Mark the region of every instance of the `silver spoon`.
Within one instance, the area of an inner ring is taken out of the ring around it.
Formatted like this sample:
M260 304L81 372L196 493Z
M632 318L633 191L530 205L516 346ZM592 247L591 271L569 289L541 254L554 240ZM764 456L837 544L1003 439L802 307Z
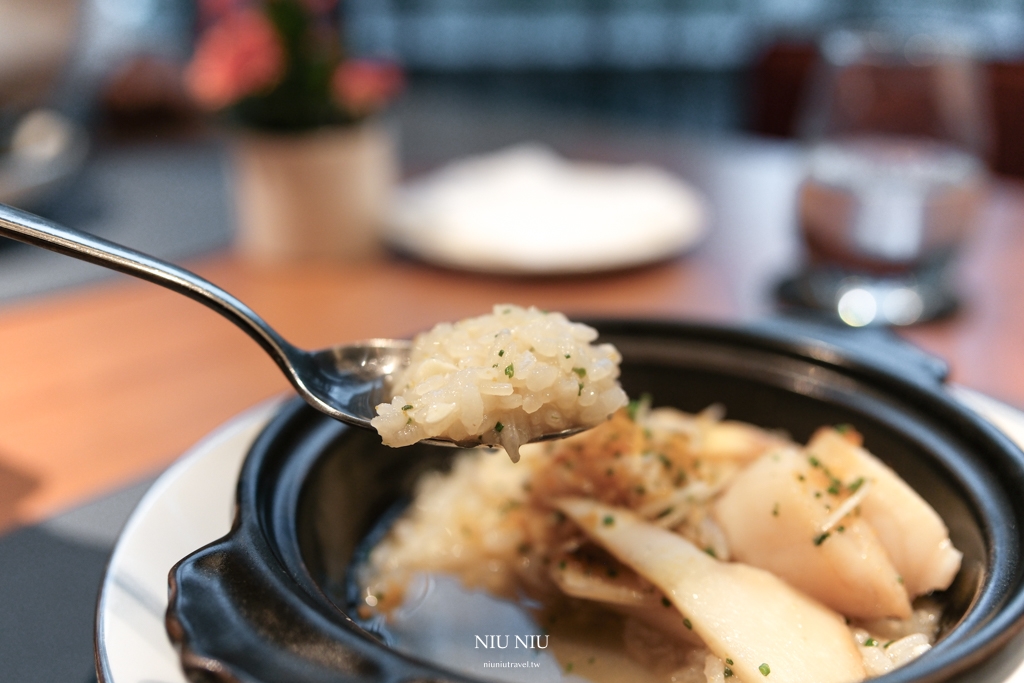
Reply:
M316 351L305 351L288 342L245 304L218 286L183 268L101 238L66 227L24 211L0 203L0 235L121 272L157 284L195 300L225 317L253 338L274 360L301 397L311 406L329 416L354 426L373 430L369 420L375 416L374 406L390 399L390 380L394 373L408 362L411 344L408 340L374 339L356 344L336 346ZM458 442L434 437L424 442L439 445L466 447L481 445L479 441ZM566 437L583 430L576 428L542 435L532 440L541 441Z

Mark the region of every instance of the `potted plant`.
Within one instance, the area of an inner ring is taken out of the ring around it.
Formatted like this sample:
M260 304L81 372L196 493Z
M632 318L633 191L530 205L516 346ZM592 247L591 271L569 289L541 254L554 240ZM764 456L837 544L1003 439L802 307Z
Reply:
M336 0L200 0L200 32L192 60L185 71L186 88L203 108L219 113L235 131L233 149L238 220L238 245L244 254L262 259L302 258L311 256L356 259L372 254L377 248L376 231L396 172L394 148L386 129L372 118L396 96L403 84L401 71L393 64L346 58L341 43L340 16Z

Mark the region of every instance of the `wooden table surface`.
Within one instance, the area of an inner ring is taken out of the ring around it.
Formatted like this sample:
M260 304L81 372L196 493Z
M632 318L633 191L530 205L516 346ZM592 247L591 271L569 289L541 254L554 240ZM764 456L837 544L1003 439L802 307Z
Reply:
M158 472L214 427L261 400L290 390L274 364L240 331L200 305L152 285L120 276L97 284L0 308L0 529L45 518L66 507ZM772 283L799 263L799 250L792 224L792 193L796 180L793 149L765 144L746 145L738 152L727 144L690 155L675 168L707 192L712 216L710 234L696 250L671 261L625 272L574 278L503 278L446 271L392 256L361 264L315 263L270 266L247 263L228 252L185 264L240 297L295 344L311 348L376 336L405 336L436 323L485 312L496 302L514 302L581 315L741 320L772 313ZM952 318L906 330L905 337L952 363L953 380L1024 407L1024 299L1024 186L998 181L981 216L977 233L963 256L961 280L968 304Z

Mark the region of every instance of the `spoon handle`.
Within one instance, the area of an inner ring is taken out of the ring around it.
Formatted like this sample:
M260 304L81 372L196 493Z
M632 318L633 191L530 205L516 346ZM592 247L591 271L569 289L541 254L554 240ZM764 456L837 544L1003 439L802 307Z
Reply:
M201 303L228 319L248 334L270 354L292 382L296 381L293 363L301 352L282 337L245 304L224 290L192 272L162 260L92 235L63 226L30 213L0 203L0 235L121 272L165 287Z

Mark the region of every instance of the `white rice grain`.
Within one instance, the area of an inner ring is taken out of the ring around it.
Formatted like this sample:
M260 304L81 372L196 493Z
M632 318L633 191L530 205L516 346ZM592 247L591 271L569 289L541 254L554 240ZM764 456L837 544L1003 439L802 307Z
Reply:
M628 401L618 382L620 355L611 344L592 345L598 332L583 324L570 322L564 315L510 305L496 305L491 314L452 323L442 323L415 339L408 366L397 376L392 401L376 406L378 415L371 422L387 445L399 447L432 437L503 446L514 462L518 460L518 446L551 431L598 425Z

